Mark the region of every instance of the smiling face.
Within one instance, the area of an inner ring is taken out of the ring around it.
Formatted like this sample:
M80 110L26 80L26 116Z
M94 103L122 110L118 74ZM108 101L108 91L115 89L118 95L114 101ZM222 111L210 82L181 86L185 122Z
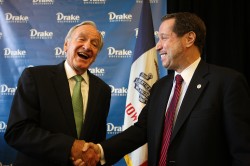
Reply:
M159 29L159 40L157 44L156 43L156 48L159 53L161 56L162 65L166 68L168 69L177 71L182 68L182 64L185 59L184 53L185 51L184 40L185 42L184 37L178 37L176 33L173 32L173 28L175 21L174 19L168 19L170 20L165 20L161 25Z
M100 48L101 38L100 34L96 28L92 25L91 25L85 24L87 25L82 25L73 30L73 31L69 37L65 40L64 46L64 50L66 53L67 57L67 61L71 67L76 73L81 75L82 74L86 71L95 60L99 51Z

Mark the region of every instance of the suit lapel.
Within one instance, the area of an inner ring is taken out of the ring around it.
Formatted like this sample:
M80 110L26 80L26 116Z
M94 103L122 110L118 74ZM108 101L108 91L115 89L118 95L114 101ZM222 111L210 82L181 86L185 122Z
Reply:
M99 93L100 87L97 82L97 81L93 80L96 78L88 71L89 79L89 84L88 101L86 111L85 118L82 130L81 137L85 135L85 136L89 134L87 133L92 131L87 130L91 127L88 126L91 125L94 123L95 116L98 115L96 112L97 109L94 107L96 107L98 103L96 103L97 99L96 98L100 92Z
M173 74L171 75L170 76L165 79L167 79L164 83L162 89L161 87L161 91L163 94L158 96L160 96L160 99L158 100L159 104L159 110L161 111L157 112L156 111L156 116L154 117L157 117L158 121L157 125L158 125L157 127L163 131L164 124L166 111L167 107L167 105L171 91L173 84L173 80L174 76ZM161 137L161 134L160 135Z
M52 79L60 104L63 111L67 120L69 131L71 132L72 136L77 136L76 130L71 130L76 128L75 123L73 111L71 98L70 93L69 85L64 67L64 62L60 64L59 64L56 71L55 70L54 76Z
M171 139L171 141L173 140L180 129L189 116L199 98L202 93L207 85L208 81L202 78L208 73L208 68L205 62L201 61L196 70L192 78L190 83L183 100L181 105L177 119L175 125Z

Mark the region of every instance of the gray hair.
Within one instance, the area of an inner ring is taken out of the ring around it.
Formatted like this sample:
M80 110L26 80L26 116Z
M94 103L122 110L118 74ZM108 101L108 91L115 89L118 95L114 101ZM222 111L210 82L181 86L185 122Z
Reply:
M84 21L72 27L68 32L65 38L65 42L70 38L74 30L79 27L83 25L90 25L96 28L97 30L97 28L96 24L92 21ZM100 38L99 51L102 49L103 45L103 38L100 32L98 31Z

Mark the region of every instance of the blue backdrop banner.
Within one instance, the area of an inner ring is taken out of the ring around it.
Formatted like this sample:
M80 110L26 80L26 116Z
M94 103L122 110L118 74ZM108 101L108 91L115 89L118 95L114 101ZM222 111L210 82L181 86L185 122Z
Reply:
M64 39L69 29L74 25L86 20L91 20L95 22L104 39L104 47L89 70L102 79L112 88L112 94L110 111L107 122L107 138L122 131L122 127L124 120L124 113L126 101L131 64L132 64L136 40L138 33L139 22L142 5L142 0L0 0L0 166L5 165L12 165L16 151L6 144L4 138L4 134L6 129L11 103L17 87L17 81L24 68L42 65L53 64L57 64L65 60L65 54L63 50ZM166 12L166 0L150 0L153 21L155 42L158 41L157 33L161 18ZM161 65L159 59L159 76L162 77L168 73ZM124 159L114 165L125 165Z

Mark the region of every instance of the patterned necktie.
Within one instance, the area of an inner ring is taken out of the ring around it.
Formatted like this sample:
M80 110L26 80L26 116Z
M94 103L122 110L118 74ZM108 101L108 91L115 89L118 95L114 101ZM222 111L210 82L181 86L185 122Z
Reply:
M72 102L74 113L75 122L78 136L78 138L80 137L81 129L83 122L83 100L81 90L81 83L83 79L82 76L78 75L77 75L73 77L75 79L76 83L73 90L72 101Z
M167 153L169 145L172 132L174 118L176 110L176 107L179 99L181 88L181 86L183 79L181 76L182 75L176 75L175 79L176 81L175 89L174 90L174 94L171 101L166 114L165 119L164 129L162 139L162 146L159 163L158 166L166 166L167 164Z

